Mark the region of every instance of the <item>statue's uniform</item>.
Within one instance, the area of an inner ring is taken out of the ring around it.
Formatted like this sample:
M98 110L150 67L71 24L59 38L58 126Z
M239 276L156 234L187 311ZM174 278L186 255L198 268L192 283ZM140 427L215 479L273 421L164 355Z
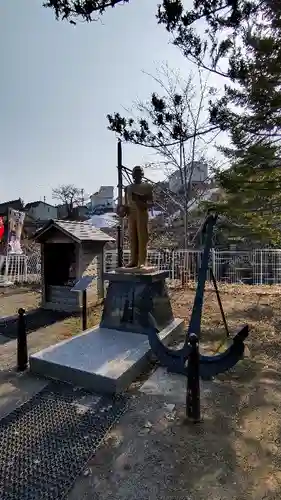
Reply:
M144 196L147 201L152 201L153 195L153 189L151 185L147 183L142 183L138 184L131 184L125 188L125 202L129 209L128 218L128 227L130 244L131 258L131 266L141 266L145 265L147 253L148 235L148 206L139 206L137 200L134 198L134 194Z

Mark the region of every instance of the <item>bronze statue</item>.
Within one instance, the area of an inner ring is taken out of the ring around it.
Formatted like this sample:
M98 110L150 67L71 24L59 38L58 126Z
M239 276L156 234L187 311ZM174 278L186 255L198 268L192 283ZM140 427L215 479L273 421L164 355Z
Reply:
M131 255L131 259L128 268L132 268L136 267L140 268L144 268L146 263L148 239L148 209L153 203L153 189L150 183L142 182L144 174L142 167L136 165L132 171L133 183L125 187L125 204L119 207L118 208L118 212L121 217L128 216L128 227Z

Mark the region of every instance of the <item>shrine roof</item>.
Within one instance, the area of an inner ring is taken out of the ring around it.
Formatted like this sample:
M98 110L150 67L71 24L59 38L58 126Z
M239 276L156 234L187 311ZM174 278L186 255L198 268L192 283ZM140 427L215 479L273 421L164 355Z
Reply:
M85 242L111 242L115 241L114 238L108 235L104 232L99 229L94 227L91 223L87 222L82 222L62 220L51 219L41 228L34 233L33 239L39 241L45 239L49 231L55 229L60 232L64 234L75 241L80 243Z

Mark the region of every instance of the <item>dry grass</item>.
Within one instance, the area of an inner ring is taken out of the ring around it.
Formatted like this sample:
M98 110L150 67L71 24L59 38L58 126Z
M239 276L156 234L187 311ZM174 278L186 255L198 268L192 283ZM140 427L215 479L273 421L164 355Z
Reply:
M81 316L72 316L52 326L53 330L57 326L55 325L59 325L57 329L57 341L68 338L81 332L82 324ZM96 306L92 307L92 308L88 314L87 319L87 328L91 328L99 323L102 311L102 306L100 301Z
M16 289L12 289L7 288L5 289L0 289L0 318L3 316L11 316L15 315L20 307L24 308L27 311L37 308L39 304L40 300L40 293L37 291L30 288L24 289L25 288Z
M82 326L82 322L80 314L66 318L33 331L29 331L27 339L29 354L36 352L73 336L81 332ZM5 297L5 301L10 301L4 305L7 307L3 311L3 302L0 296L0 310L3 315L15 314L19 307L23 307L28 310L27 303L30 309L34 309L39 302L38 295L28 292L27 294L13 295L9 297ZM9 333L5 333L5 326L3 325L0 330L4 340L0 345L0 370L7 369L16 365L16 351L17 353L16 340L9 339ZM102 309L102 304L99 302L89 310L87 321L87 327L91 328L99 323ZM29 323L27 318L27 329Z
M263 359L263 363L268 364L279 364L278 354L280 353L281 343L280 337L281 323L281 312L280 307L281 287L276 286L264 286L224 285L220 287L220 294L229 328L232 335L238 327L248 322L250 329L250 335L247 341L252 357L257 361ZM226 337L224 326L221 317L215 293L211 287L206 289L202 318L202 331L201 338L204 343L208 343L211 348L215 349ZM187 324L189 320L192 308L195 290L191 288L187 290L177 290L172 293L173 308L175 316L184 318Z
M253 499L264 498L276 499L281 497L281 455L278 444L281 440L281 385L280 366L281 344L281 317L280 304L281 288L276 286L272 287L225 286L219 287L222 291L221 297L231 333L240 325L248 323L250 327L250 335L247 341L247 351L245 357L232 372L218 376L218 383L222 382L221 395L218 399L217 418L213 413L205 429L209 449L208 456L212 453L220 460L225 459L226 463L219 468L213 476L207 474L201 485L197 484L199 499L201 488L207 495L211 490L217 493L213 498L249 498ZM210 289L206 293L202 322L202 339L215 348L218 344L218 340L223 340L225 334L214 292ZM194 296L194 290L184 292L178 291L173 294L174 309L176 314L187 318L191 310L189 300ZM226 479L226 472L232 476L237 486L232 487L232 494L226 494L223 484ZM193 443L205 469L207 463L193 438Z

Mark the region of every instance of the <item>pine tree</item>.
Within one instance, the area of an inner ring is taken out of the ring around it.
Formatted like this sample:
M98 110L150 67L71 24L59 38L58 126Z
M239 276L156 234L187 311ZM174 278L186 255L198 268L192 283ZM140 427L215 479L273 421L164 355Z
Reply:
M228 216L242 232L249 231L258 238L262 238L274 243L280 242L281 168L280 156L281 138L281 2L274 0L259 1L255 0L215 0L209 1L197 0L192 11L184 12L182 2L163 2L163 6L159 8L159 22L164 23L168 31L174 34L174 44L180 48L186 57L205 69L218 74L226 79L223 96L215 102L210 103L210 119L212 124L229 133L230 147L221 149L229 160L231 168L217 175L217 179L225 194L223 198L216 208ZM198 29L198 21L204 19L206 30L202 36L202 26Z

